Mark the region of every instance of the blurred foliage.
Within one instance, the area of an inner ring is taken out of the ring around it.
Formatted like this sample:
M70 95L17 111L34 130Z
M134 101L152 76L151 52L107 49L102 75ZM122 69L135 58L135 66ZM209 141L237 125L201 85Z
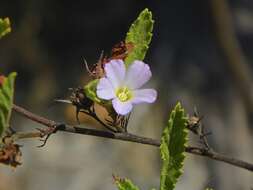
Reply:
M0 38L1 38L7 34L11 32L11 30L10 21L8 17L3 19L1 17L0 20Z

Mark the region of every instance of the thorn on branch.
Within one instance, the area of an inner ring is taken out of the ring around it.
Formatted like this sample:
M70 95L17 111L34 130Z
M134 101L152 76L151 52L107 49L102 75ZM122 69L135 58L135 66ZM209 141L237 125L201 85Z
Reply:
M41 137L40 141L42 142L42 144L36 147L41 148L45 146L49 138L52 134L57 132L58 128L58 126L53 126L55 127L48 127L47 129L43 129L37 128L37 130L41 133Z
M92 71L91 71L85 58L83 57L82 56L82 60L86 69L86 70L92 77Z

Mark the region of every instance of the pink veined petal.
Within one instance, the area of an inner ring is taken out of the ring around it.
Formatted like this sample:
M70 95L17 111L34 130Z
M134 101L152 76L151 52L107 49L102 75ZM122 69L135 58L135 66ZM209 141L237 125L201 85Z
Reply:
M133 89L137 89L144 85L147 81L151 78L152 74L148 65L141 61L135 60L129 67L126 74L125 84L130 88Z
M118 88L122 83L125 77L125 74L126 70L125 65L123 61L119 59L115 59L117 60L112 60L108 63L105 64L105 70L106 76L111 82L114 88Z
M122 102L117 98L116 98L112 100L112 103L113 107L117 113L121 115L125 115L129 113L132 109L133 107L131 101L123 102Z
M133 104L148 103L152 103L156 100L157 96L157 91L153 89L141 89L137 90L134 90L133 93L133 98L132 102Z
M97 88L97 96L102 99L109 100L114 98L115 96L114 89L109 79L105 78L101 78L98 83Z

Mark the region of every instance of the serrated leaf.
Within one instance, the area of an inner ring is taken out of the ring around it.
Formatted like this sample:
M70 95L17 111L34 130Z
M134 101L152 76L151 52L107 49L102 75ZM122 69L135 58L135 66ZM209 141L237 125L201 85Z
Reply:
M178 103L173 110L170 115L168 123L163 132L161 142L160 150L162 161L162 165L160 181L160 190L170 190L174 189L175 185L182 173L183 162L185 158L185 153L184 153L186 145L187 139L187 132L186 127L187 119L184 112L184 109L182 108L180 103Z
M143 60L149 47L150 42L151 42L153 27L154 21L152 18L152 12L150 11L146 8L140 14L136 20L134 21L129 30L126 37L125 42L133 44L133 48L131 52L130 52L125 60L125 62L128 66L130 64L135 60Z
M139 190L139 188L132 183L131 180L130 180L126 178L124 178L114 177L116 185L118 189L119 190Z
M85 85L84 89L86 96L92 100L93 101L99 103L101 103L101 101L97 96L96 92L97 88L97 85L99 81L97 78L96 80L94 80L90 82L86 85Z
M5 78L4 79L2 75L0 78L1 78L0 87L0 137L2 137L3 133L9 126L9 122L11 114L12 106L13 102L14 90L14 85L16 74L17 73L12 73L7 77Z
M10 21L8 17L3 19L1 17L0 20L0 38L1 38L5 35L11 32L11 30Z

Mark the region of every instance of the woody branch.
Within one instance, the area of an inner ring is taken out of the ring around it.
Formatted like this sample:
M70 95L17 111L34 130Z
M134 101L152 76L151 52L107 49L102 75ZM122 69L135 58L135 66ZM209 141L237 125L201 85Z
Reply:
M107 131L103 131L99 130L80 127L68 125L64 123L61 123L53 121L33 113L17 105L13 105L13 110L19 114L33 121L43 125L47 127L55 129L54 132L61 131L78 134L95 136L100 137L108 138L118 140L131 142L159 147L161 141L150 138L139 136L129 133L115 133ZM240 160L227 156L221 154L209 149L203 148L187 146L185 152L192 154L210 158L211 159L227 163L234 166L248 170L253 172L253 164ZM42 137L44 134L40 130L35 132L23 133L16 133L15 140L26 138Z

